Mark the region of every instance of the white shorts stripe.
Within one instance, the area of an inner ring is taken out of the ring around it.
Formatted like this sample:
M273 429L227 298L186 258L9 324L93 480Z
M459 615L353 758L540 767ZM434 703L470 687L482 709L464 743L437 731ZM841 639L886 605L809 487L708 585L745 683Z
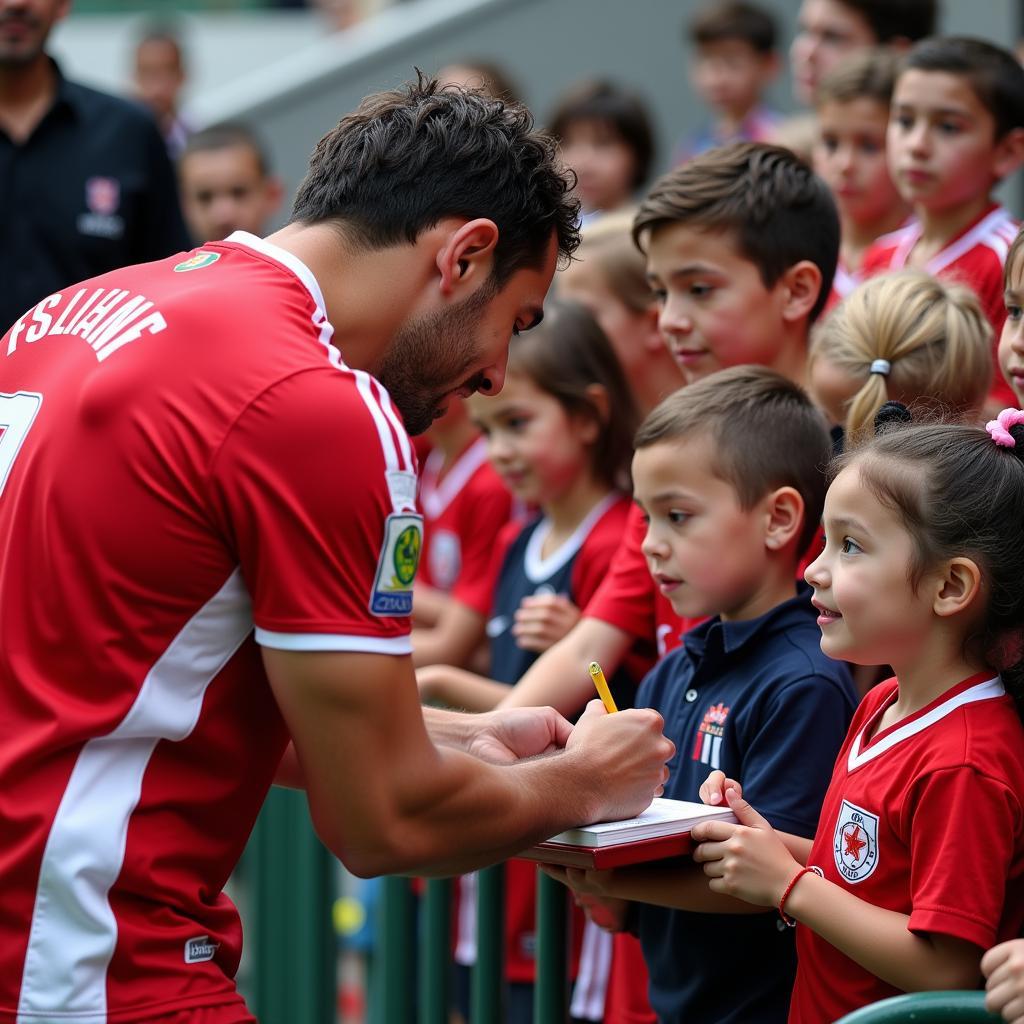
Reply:
M252 630L251 603L238 569L185 626L148 673L131 708L112 733L87 741L79 754L52 825L42 861L21 984L17 1022L21 1024L74 1020L75 1024L107 1024L106 977L117 939L117 923L109 903L109 890L121 872L129 824L153 750L160 740L180 741L189 736L198 721L206 689Z
M570 1011L572 1017L584 1020L599 1022L604 1019L605 1003L612 956L613 936L596 925L588 918L585 922L581 946L578 976L573 990Z

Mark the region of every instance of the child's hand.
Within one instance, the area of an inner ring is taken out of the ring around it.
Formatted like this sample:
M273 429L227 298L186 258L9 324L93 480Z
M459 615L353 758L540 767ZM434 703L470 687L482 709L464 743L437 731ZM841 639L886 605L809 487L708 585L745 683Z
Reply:
M565 596L554 594L544 594L525 597L514 615L514 622L511 630L519 648L540 653L547 650L568 633L581 617L581 610Z
M717 770L712 772L701 786L699 792L699 797L704 804L714 806L726 805L726 797L725 793L727 789L734 789L738 795L742 796L742 787L740 783L725 776L724 772Z
M625 926L628 901L606 895L604 891L612 872L542 865L540 869L550 877L566 885L571 891L574 901L596 925L610 932L622 931Z
M711 890L739 898L755 905L777 907L787 886L801 866L794 858L772 827L736 790L729 788L726 792L726 799L739 824L712 821L699 823L692 831L692 838L699 843L693 854L694 860L703 864Z
M1003 1018L1012 1024L1024 1024L1024 938L1001 943L990 949L981 960L981 971L987 977L986 988L985 1009L992 1013L1002 1014Z

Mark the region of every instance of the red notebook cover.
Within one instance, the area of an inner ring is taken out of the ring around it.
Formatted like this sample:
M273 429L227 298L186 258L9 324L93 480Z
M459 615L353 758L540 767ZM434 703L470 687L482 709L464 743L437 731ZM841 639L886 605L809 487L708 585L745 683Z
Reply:
M542 842L519 854L517 858L557 865L600 870L674 857L690 853L693 845L688 832L599 847L589 847L572 844Z

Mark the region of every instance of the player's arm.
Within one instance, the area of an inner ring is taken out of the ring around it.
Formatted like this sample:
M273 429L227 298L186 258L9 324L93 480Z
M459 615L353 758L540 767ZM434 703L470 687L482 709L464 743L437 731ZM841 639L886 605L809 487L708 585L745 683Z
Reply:
M272 688L291 734L304 777L314 824L324 843L354 872L363 876L412 870L433 873L454 873L503 859L535 842L582 821L629 816L646 806L662 780L673 745L661 735L662 719L649 710L604 715L595 702L570 736L564 751L510 765L493 765L456 747L432 743L418 702L411 664L407 657L361 653L283 651L264 646L263 655Z
M587 665L592 661L598 661L609 677L618 669L635 639L630 634L600 619L584 616L569 633L540 656L501 702L500 707L516 707L549 705L564 714L572 714L593 695L593 685L587 672Z

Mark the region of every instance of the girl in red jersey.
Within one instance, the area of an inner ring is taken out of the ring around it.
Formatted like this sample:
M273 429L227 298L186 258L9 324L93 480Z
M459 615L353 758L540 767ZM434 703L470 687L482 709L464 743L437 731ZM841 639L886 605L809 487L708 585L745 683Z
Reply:
M983 429L951 424L889 428L840 459L825 504L826 548L808 570L826 654L857 663L890 664L897 675L870 691L859 708L840 752L813 842L778 833L743 799L740 783L713 772L700 791L707 803L729 802L740 824L699 825L693 834L712 889L761 906L777 906L786 924L796 924L799 962L790 1015L791 1024L833 1021L858 1007L904 991L978 987L982 951L1019 933L1024 917L1024 730L1014 705L1024 694L1024 530L1024 411L1007 409Z

